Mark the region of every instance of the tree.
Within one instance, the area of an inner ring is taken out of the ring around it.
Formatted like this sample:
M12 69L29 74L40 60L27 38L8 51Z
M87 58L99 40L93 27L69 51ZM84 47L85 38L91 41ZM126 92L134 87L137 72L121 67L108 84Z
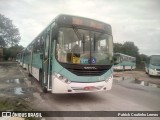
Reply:
M10 57L12 58L16 58L17 54L25 48L22 46L15 45L15 46L10 47L9 49L11 54Z
M139 50L137 46L135 46L134 42L125 42L123 45L123 53L131 56L138 57L139 55Z
M0 47L5 47L6 45L4 39L3 40L2 36L0 36Z
M4 59L7 60L10 58L12 60L14 60L19 52L23 50L25 48L22 46L16 45L14 46L13 46L9 48L4 48Z
M118 53L116 52L121 53L128 55L136 57L139 55L139 51L138 47L134 45L134 42L130 42L128 41L123 44L119 43L114 43L114 53Z
M123 46L123 44L119 43L114 43L114 47L113 50L114 48L114 53L117 53L122 52Z
M140 58L142 62L146 62L148 57L148 56L144 54L140 54Z
M19 32L18 28L17 28L12 24L12 20L9 20L11 19L5 17L5 16L0 14L0 47L11 47L19 43L19 42L21 38L19 34Z
M121 53L131 56L136 57L137 68L143 69L142 68L144 69L144 61L146 61L147 57L147 56L143 54L139 54L139 50L138 47L133 43L135 42L126 41L128 42L123 43L125 44L118 43L114 43L114 53L118 53L116 52Z

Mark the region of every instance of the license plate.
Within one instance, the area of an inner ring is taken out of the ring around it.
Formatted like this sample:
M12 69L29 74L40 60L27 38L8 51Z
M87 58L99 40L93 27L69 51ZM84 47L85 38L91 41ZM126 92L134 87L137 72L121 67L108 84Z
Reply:
M83 88L85 89L83 90L90 90L94 89L94 86L87 86Z

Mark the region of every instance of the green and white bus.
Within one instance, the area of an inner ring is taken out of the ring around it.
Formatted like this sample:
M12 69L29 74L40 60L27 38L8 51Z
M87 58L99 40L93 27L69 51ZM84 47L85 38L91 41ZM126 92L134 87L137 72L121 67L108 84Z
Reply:
M136 58L131 56L120 53L114 53L114 57L115 61L114 62L114 69L117 70L132 70L136 68Z
M16 56L16 60L19 64L20 63L21 53L18 53Z
M112 65L113 59L112 61L113 55L113 43L111 27L110 25L102 22L87 18L80 17L76 16L66 15L63 14L56 17L36 38L29 44L25 50L24 59L24 64L29 73L37 79L41 84L44 91L51 91L51 93L82 93L87 92L106 91L112 89L113 72Z
M23 68L24 62L24 50L21 51L21 52L17 54L17 60L21 67L22 66Z
M160 55L151 55L147 60L145 64L145 70L148 75L149 73L149 76L160 76Z

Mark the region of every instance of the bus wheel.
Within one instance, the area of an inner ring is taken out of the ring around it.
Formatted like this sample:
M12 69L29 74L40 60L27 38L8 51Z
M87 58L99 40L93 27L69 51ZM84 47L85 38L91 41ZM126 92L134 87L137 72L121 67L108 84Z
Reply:
M42 87L42 91L45 93L49 93L48 92L46 87Z
M43 79L42 70L40 68L39 73L39 82L42 88L43 84L42 79Z
M41 68L39 71L39 82L42 88L42 90L45 94L46 93L48 92L46 87L44 86L43 81L43 73Z
M28 73L28 76L31 77L32 76L31 73Z
M153 76L148 73L149 77L151 77Z
M152 76L149 71L148 69L148 73L149 77L153 77Z

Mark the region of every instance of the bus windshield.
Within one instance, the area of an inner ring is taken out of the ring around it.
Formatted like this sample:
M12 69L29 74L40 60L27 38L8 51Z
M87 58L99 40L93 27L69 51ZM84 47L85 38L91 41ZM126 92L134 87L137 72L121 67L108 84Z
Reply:
M160 65L160 56L152 56L151 59L151 64L156 65Z
M59 62L73 64L87 64L104 65L111 64L112 58L113 47L112 44L112 36L110 35L98 32L87 30L72 28L60 28L59 31L58 35L58 39L56 47L57 53L57 59Z

